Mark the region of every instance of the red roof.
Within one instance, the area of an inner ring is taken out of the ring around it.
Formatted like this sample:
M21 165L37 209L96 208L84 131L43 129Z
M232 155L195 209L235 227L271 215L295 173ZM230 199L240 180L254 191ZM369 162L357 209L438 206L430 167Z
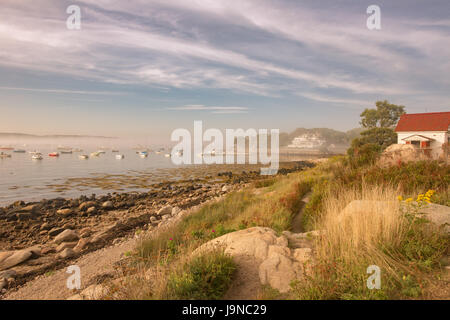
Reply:
M395 130L396 132L403 131L448 131L450 124L450 112L437 112L433 113L427 113L407 114L403 114L400 119L397 125Z

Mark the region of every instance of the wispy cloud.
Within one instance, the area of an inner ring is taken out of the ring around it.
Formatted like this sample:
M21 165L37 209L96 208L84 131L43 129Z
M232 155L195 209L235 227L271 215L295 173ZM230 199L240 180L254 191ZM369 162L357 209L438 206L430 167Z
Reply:
M215 106L195 105L184 105L186 106L172 107L167 108L167 110L188 111L208 111L215 114L226 114L247 113L249 108L245 107L225 106Z
M125 92L109 91L93 91L77 90L55 89L48 89L32 88L10 87L0 86L0 90L13 91L28 91L35 92L48 93L67 94L88 95L120 95L125 94Z

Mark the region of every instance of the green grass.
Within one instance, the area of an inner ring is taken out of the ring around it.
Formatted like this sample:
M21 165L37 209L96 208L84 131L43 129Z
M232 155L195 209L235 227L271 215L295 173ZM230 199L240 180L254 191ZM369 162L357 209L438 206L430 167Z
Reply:
M169 275L167 287L168 293L168 299L174 299L217 300L222 298L230 286L233 274L236 268L232 258L221 252L211 252L195 257L190 261L181 266L177 271Z

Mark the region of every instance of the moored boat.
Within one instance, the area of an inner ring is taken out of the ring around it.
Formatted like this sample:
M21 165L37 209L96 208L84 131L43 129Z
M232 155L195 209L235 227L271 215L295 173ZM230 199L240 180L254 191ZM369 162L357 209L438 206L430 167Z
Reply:
M5 152L0 152L0 158L11 158L11 155L9 154L3 153Z
M26 153L26 150L20 149L14 149L13 152L16 153Z
M92 154L91 152L91 157L99 157L101 153L99 152L93 152Z
M119 154L114 157L118 160L124 159L126 157L122 154Z
M47 154L51 157L59 157L59 153L57 152L54 152Z
M36 153L32 155L32 160L42 160L43 158L41 154L40 153Z
M80 154L79 159L84 160L89 159L89 156L87 155L81 155Z

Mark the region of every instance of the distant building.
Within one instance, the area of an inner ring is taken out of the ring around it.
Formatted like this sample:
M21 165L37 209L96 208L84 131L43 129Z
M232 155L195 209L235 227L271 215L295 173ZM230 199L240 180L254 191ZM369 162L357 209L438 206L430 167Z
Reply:
M320 139L319 135L313 134L304 134L302 135L294 138L289 146L287 147L292 148L312 149L316 149L322 146L325 142L325 140Z
M423 151L425 155L433 159L436 159L440 157L448 156L448 151L446 155L444 155L444 150L449 150L443 146L448 146L450 142L450 112L437 112L435 113L429 113L407 114L402 115L395 129L398 135L398 144L410 144Z

